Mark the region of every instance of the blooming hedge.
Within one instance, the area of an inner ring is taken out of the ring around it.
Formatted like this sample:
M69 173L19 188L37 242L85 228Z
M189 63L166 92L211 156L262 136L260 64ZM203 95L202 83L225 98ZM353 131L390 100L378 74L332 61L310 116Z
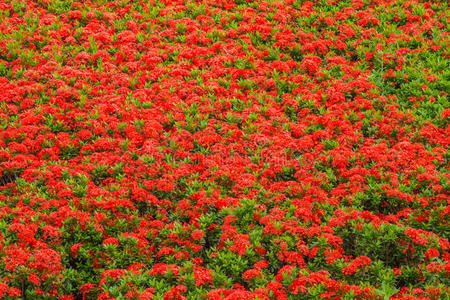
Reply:
M169 0L130 1L0 0L0 298L11 299L445 299L450 294L449 191L449 111L450 71L449 18L447 1L407 0L281 0Z

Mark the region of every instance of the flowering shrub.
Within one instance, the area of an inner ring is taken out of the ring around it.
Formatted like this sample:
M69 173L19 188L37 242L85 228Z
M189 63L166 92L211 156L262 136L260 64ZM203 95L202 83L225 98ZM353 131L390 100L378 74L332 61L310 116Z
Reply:
M447 2L407 0L310 0L254 1L208 0L96 1L0 0L0 299L320 299L445 299L450 294L449 191L449 123L448 95L450 80Z

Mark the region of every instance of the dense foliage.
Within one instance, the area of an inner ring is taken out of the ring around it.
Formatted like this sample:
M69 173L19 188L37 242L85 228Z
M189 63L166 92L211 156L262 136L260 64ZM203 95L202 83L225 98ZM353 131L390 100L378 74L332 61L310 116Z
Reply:
M449 9L447 1L392 0L312 1L151 0L145 1L0 0L0 295L7 299L321 299L446 299L450 291L449 121L448 96L450 89Z

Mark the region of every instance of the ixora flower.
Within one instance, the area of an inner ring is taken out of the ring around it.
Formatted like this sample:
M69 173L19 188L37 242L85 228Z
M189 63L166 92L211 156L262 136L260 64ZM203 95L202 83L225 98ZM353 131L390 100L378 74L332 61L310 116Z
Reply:
M111 237L109 238L108 238L103 241L103 245L119 245L119 241L115 238Z
M194 271L195 285L197 286L201 286L203 285L212 283L213 279L213 274L212 270L207 269L203 267L200 267Z
M450 261L448 175L448 62L447 1L414 0L270 1L227 0L205 1L73 1L30 1L0 1L0 244L0 298L99 299L349 299L435 299L450 294L448 279Z
M200 230L194 230L191 235L194 240L199 240L203 238L204 234L204 232Z
M80 249L83 245L82 243L78 243L74 245L71 248L71 252L72 256L75 256L73 257L77 256L77 253L78 255Z
M7 284L5 283L0 283L0 294L3 298L4 294L5 296L9 288Z

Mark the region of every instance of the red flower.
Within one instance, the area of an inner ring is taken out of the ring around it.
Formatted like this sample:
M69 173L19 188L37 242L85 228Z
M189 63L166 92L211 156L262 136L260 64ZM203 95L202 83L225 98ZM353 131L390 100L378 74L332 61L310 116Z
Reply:
M234 240L233 244L230 248L230 250L237 253L242 256L243 255L247 252L247 248L251 246L250 242L248 240L248 235L242 234L238 234L237 238Z
M82 17L82 12L79 10L75 10L73 11L69 11L68 13L68 17L72 19L75 19L80 20Z
M194 240L199 240L203 238L204 234L205 233L201 230L196 229L196 230L193 231L191 235Z
M176 285L178 286L174 287L164 294L164 300L183 300L187 299L186 297L181 294L187 291L187 287L183 285Z
M435 257L439 257L440 254L438 250L434 248L430 248L430 250L429 248L425 254L425 258L426 260L430 260L430 259Z
M146 290L139 295L138 300L151 300L153 298L153 294L155 290L154 288L147 288Z
M213 278L212 271L203 267L199 267L201 268L196 268L194 271L194 277L196 282L196 286L201 286L212 282Z
M306 57L305 57L300 65L300 68L306 71L311 75L312 75L315 73L317 73L322 63L322 59L320 57L314 56L308 56Z
M20 289L16 288L10 288L8 293L10 297L18 297L22 295L22 293Z
M0 282L0 297L1 297L5 296L7 291L8 291L9 287L7 284L3 283Z
M109 238L108 238L103 241L103 245L119 245L119 241L115 238L111 237Z
M266 268L269 264L270 263L266 260L262 260L260 261L256 263L255 262L254 268L258 270L261 270Z
M79 251L79 249L84 245L81 243L76 243L78 244L74 244L71 248L71 253L73 257L77 256Z
M29 282L34 283L32 284L39 285L40 283L40 279L36 274L32 273L30 273L27 278Z
M369 257L365 256L360 256L353 260L349 266L343 268L342 270L342 274L349 275L353 274L357 272L359 268L364 267L370 265L372 261L371 260Z
M249 280L256 277L260 277L263 276L261 272L259 270L255 269L250 269L246 271L245 271L242 276L243 279L248 281Z

